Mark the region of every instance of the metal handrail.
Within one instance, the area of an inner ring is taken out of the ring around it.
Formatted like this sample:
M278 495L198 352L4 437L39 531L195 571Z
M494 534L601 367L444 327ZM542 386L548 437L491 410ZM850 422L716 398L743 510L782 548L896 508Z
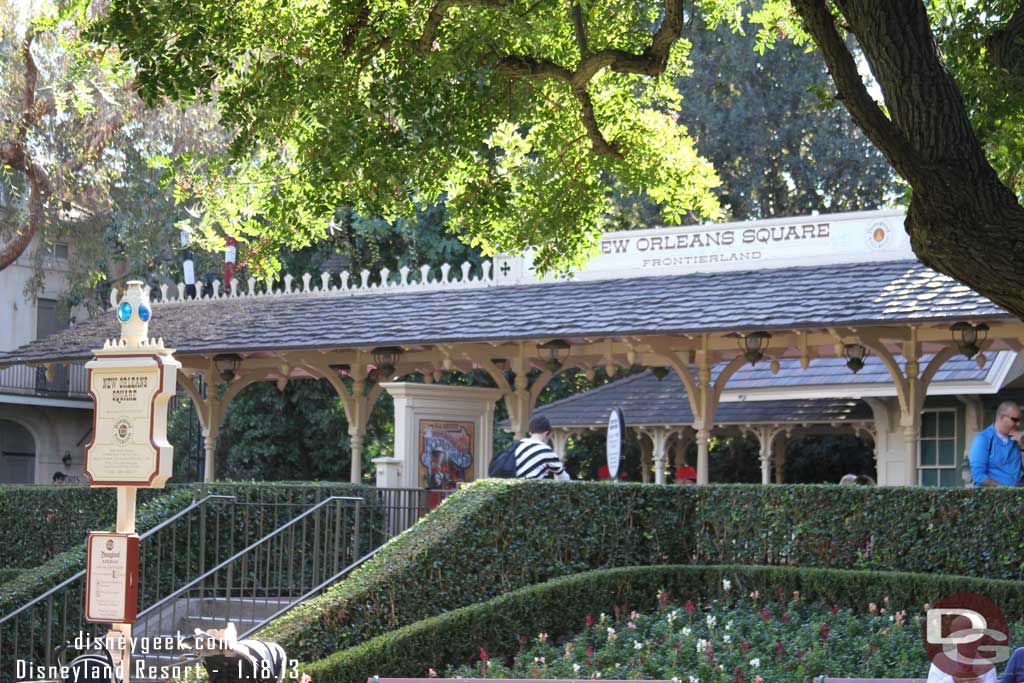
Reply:
M180 511L140 535L140 540L147 538L196 509L202 506L212 499L236 500L235 496L216 494L211 494L199 500L195 500ZM0 618L0 625L61 590L73 582L84 578L87 572L83 569L59 584L33 599L12 612Z
M259 623L241 632L238 637L243 638L257 631L270 622L282 616L291 610L335 583L360 566L383 549L384 543L324 581L320 584L301 596L293 602L267 617Z
M208 578L264 543L279 535L316 512L328 503L335 503L339 501L357 501L357 505L365 504L365 500L360 497L338 496L331 496L318 503L301 514L236 553L191 581L140 612L137 616L137 621L141 619L152 611L177 598L182 594L192 589L203 582Z

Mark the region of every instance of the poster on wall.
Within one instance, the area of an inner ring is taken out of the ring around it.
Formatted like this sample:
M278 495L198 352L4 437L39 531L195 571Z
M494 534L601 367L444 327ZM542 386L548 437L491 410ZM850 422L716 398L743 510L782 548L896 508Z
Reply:
M419 444L422 479L425 488L435 490L454 490L458 483L472 481L473 448L475 440L475 423L438 420L419 420Z

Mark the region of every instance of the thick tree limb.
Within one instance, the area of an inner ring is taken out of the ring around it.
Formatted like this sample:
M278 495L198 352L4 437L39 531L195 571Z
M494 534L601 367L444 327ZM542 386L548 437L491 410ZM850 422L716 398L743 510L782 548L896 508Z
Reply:
M1014 193L999 180L974 133L958 86L942 61L923 0L833 0L859 44L881 88L890 117L880 122L877 113L865 108L863 84L854 89L853 63L848 51L839 52L835 24L823 0L794 0L794 4L821 50L846 107L863 130L914 188L906 224L914 251L924 263L967 284L1018 316L1024 317L1024 212Z
M1024 0L1021 1L1013 15L1004 26L992 33L986 40L986 46L989 60L996 66L1005 69L1016 80L1020 83L1024 83Z
M805 26L819 48L842 101L857 124L900 174L907 178L919 167L920 162L901 131L894 125L870 95L858 70L856 62L836 28L835 20L824 0L794 0L794 5L804 20Z
M28 131L37 123L36 90L39 73L31 49L35 34L33 28L28 28L25 34L21 49L25 70L25 82L22 97L22 110L17 130L17 139L0 142L0 161L11 168L26 173L29 181L28 216L26 225L15 231L13 238L0 248L0 271L16 261L29 245L41 226L44 218L45 202L50 192L50 183L45 171L29 157L27 142Z

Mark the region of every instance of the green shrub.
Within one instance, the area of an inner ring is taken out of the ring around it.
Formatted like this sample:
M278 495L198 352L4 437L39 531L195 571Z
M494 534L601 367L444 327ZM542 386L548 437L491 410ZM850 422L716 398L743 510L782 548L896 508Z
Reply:
M591 569L664 563L773 565L937 573L988 578L1024 579L1014 519L1024 514L1024 497L1014 490L961 490L871 487L726 485L693 487L573 482L526 482L487 480L464 487L427 519L397 539L345 581L289 613L262 632L303 660L317 659L392 629L538 582Z
M0 585L1 585L16 578L26 570L18 568L4 568L0 570Z
M49 485L0 485L0 546L3 550L3 564L8 567L29 568L37 566L65 551L75 544L83 543L87 532L94 528L102 528L113 523L116 511L116 496L113 489L92 489L87 486Z
M869 665L889 677L903 673L919 673L925 657L913 628L906 628L889 642L880 639L887 616L868 617L868 604L874 600L880 608L887 597L890 616L900 609L909 611L908 625L925 602L932 602L952 592L967 590L986 594L1008 614L1019 615L1024 607L1024 586L1017 582L907 573L745 566L667 566L635 567L587 572L512 591L491 600L419 621L301 667L317 683L360 683L375 675L393 677L426 677L431 668L444 675L448 666L479 661L481 647L495 664L520 652L523 644L546 632L549 642L577 635L586 629L586 618L656 609L663 591L680 603L691 598L699 608L710 599L749 606L751 593L757 590L762 601L780 600L789 604L787 622L807 621L815 612L813 605L838 606L848 611L836 616L829 640L856 638L875 644L879 651L860 653ZM748 640L786 632L778 605L769 605L770 634L749 634ZM820 635L820 623L813 623L810 639L804 633L783 642L791 661L795 661L796 645ZM535 643L527 650L526 669L514 675L535 678L531 660L539 646ZM821 652L809 653L809 664L818 668L827 664ZM670 678L681 675L679 669L655 676L650 670L639 678ZM627 675L601 669L603 678L633 678L637 672ZM675 651L673 642L656 655L670 661ZM873 640L855 631L859 625L876 636ZM851 675L864 673L841 667L834 673ZM854 666L855 654L849 654L842 666ZM798 590L802 607L789 603ZM619 624L611 624L621 636L628 631ZM717 629L724 630L725 618L717 616ZM590 678L575 672L562 678ZM731 582L729 593L723 589L723 578ZM766 644L773 652L777 638ZM676 616L681 620L690 618L684 613ZM601 654L595 646L594 660ZM734 647L743 641L734 637ZM700 637L694 627L693 639Z
M233 495L242 505L243 514L231 506L210 506L210 512L202 517L207 527L206 566L210 567L216 558L223 559L273 530L317 502L333 495L360 497L369 502L361 521L364 529L360 551L367 552L382 541L386 526L386 513L380 505L374 488L358 484L293 482L256 483L252 482L216 482L210 484L172 485L165 489L140 490L136 528L142 533L189 505L193 499L208 495ZM0 618L83 569L85 556L85 531L113 528L114 513L105 521L83 517L82 538L69 543L65 550L39 566L23 571L8 581L0 583ZM147 575L143 590L155 594L171 585L182 585L182 549L168 546L163 548L164 561L158 574ZM48 508L47 495L58 501L67 500L64 491L73 491L72 499L87 501L101 511L102 505L95 502L114 498L113 489L51 486L37 488L42 490L35 498L37 513ZM198 547L199 527L195 523L189 529L193 551ZM177 534L179 544L188 543L183 534ZM141 595L141 602L146 605L149 595ZM29 489L34 487L3 487Z

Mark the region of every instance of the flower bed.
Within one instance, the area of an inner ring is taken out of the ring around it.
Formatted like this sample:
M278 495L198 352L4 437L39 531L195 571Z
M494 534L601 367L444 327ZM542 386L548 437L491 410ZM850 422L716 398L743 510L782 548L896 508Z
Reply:
M970 591L990 597L1007 615L1024 615L1024 587L1015 582L932 575L821 569L732 566L658 566L593 571L564 577L502 594L488 601L449 611L394 630L300 667L317 683L363 683L372 676L426 677L430 669L444 673L453 665L465 664L479 677L479 657L486 656L490 675L501 675L500 665L516 668L509 675L531 677L533 665L545 665L545 677L583 678L601 672L602 678L678 678L684 683L700 675L697 641L709 640L715 658L713 675L735 683L737 666L747 683L760 674L765 681L805 681L796 671L836 664L835 674L866 673L862 665L881 666L879 673L889 676L920 672L927 662L912 623L921 606L955 592ZM612 643L646 665L698 665L696 671L661 671L655 677L645 670L621 671L627 660L613 658L619 651L600 652L602 634L607 645L608 626L616 630ZM661 632L650 623L633 620L636 630L627 626L633 609L663 617ZM794 665L783 677L773 674L778 642L783 642L783 656ZM678 596L677 613L669 620L665 595ZM648 653L629 651L639 639L651 646ZM905 609L913 612L897 626L896 613ZM548 643L535 642L540 632L549 634ZM532 647L551 644L552 650L532 652ZM728 644L724 642L725 626L731 621ZM686 610L686 600L693 600L693 615ZM574 643L566 660L565 643ZM714 616L714 626L707 625L707 614ZM794 592L801 598L790 608ZM607 613L604 624L598 624L602 612ZM868 601L878 603L873 614Z
M492 657L481 647L476 663L448 670L449 676L500 678L676 679L685 683L768 683L774 681L805 681L817 676L852 677L926 677L929 665L921 639L924 611L915 614L889 609L887 597L882 604L866 603L861 611L802 600L798 592L783 597L781 588L769 599L755 591L741 597L730 594L731 582L724 580L725 598L707 601L689 600L674 603L667 591L659 595L659 608L645 614L619 607L612 614L586 615L575 637L556 640L544 632L523 640L521 651L509 658Z

